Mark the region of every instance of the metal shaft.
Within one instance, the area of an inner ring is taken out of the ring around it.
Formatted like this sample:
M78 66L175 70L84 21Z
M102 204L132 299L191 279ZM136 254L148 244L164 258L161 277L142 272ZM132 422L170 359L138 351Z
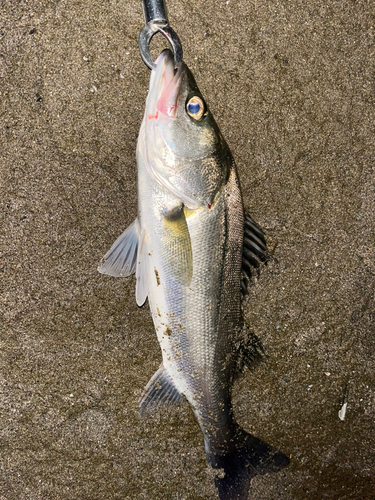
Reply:
M145 23L145 26L140 34L138 42L141 56L146 65L151 69L156 69L156 66L151 57L149 49L150 41L155 34L159 32L167 39L173 50L175 65L176 67L182 60L182 48L180 40L174 30L169 25L165 0L142 0L142 5Z
M167 11L166 6L164 0L143 0L142 4L143 6L143 12L144 16L145 24L155 24L165 26L169 24L167 15Z

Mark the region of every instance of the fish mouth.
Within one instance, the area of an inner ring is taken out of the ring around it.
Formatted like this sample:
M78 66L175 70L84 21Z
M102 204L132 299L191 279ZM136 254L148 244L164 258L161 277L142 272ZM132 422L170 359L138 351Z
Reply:
M194 210L201 206L201 202L197 200L186 190L176 185L176 175L178 160L175 149L174 136L171 131L174 125L174 119L178 119L179 114L178 107L182 107L180 95L181 86L186 72L186 65L181 61L175 69L173 53L167 48L159 56L156 61L156 69L151 72L149 92L146 103L146 109L140 132L137 149L137 155L142 158L150 175L162 186L184 203L187 208Z
M150 119L159 117L159 113L164 116L175 119L177 111L180 88L182 80L184 63L180 62L175 69L173 53L168 49L165 49L159 56L156 61L156 70L152 70L150 86L152 90L149 101L148 118Z

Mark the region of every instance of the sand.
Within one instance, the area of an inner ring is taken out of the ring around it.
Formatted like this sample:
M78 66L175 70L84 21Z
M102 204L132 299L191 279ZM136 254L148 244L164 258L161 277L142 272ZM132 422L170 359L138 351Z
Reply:
M161 356L147 305L140 309L135 304L135 278L115 279L100 275L96 269L101 257L136 214L136 140L142 118L150 73L140 58L136 41L143 24L139 1L1 1L0 6L0 196L1 212L0 247L0 500L210 500L217 499L205 458L202 436L187 403L139 418L138 400L143 388L160 363ZM246 209L265 230L274 259L252 283L244 311L246 322L263 343L267 355L259 367L245 371L233 389L236 417L246 429L291 456L291 465L280 473L253 478L248 497L255 500L373 500L375 496L375 387L374 292L375 288L374 75L374 4L366 1L205 1L169 0L169 20L183 42L184 55L237 161ZM344 422L337 417L346 392L348 405ZM163 43L160 39L152 51L155 56Z

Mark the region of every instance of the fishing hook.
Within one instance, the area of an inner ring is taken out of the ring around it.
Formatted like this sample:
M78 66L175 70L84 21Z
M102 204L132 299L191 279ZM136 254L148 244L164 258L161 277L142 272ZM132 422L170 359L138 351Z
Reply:
M145 25L140 34L138 43L141 57L144 62L151 70L157 68L151 57L149 47L152 37L159 32L167 39L173 50L175 66L182 61L182 46L178 36L174 30L169 25L166 7L164 0L142 0L143 10Z

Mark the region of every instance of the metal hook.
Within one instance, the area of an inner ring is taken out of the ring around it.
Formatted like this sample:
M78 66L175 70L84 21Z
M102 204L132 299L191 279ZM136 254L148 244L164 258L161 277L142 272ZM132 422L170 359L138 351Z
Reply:
M146 24L140 34L138 43L140 52L142 59L151 70L157 68L151 57L149 49L150 41L155 34L159 32L167 39L173 50L175 65L176 67L182 60L182 48L181 43L177 34L169 25L166 8L164 0L142 0L144 19Z

